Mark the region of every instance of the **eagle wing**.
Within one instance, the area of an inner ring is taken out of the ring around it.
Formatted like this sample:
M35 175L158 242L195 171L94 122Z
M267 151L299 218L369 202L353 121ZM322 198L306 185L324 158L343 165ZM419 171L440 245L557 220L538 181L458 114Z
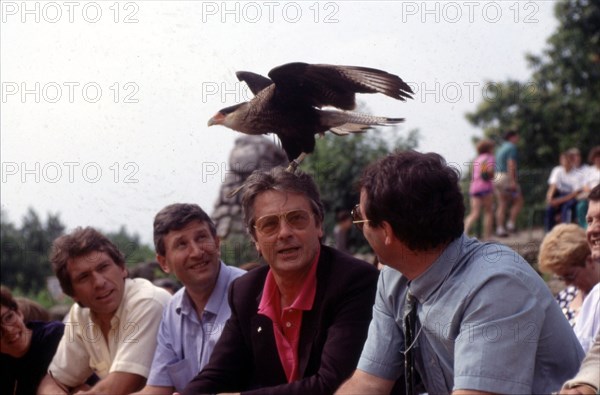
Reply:
M268 78L258 74L246 71L237 71L236 75L239 81L244 81L248 86L254 95L256 95L261 91L272 84L274 82Z
M355 98L355 93L382 93L393 98L404 101L413 93L410 87L399 77L381 70L371 68L352 66L342 66L319 64L312 65L305 63L297 62L283 65L272 69L268 74L276 86L274 98L283 102L301 104L306 104L319 108L326 106L332 106L346 110L354 109L356 105Z

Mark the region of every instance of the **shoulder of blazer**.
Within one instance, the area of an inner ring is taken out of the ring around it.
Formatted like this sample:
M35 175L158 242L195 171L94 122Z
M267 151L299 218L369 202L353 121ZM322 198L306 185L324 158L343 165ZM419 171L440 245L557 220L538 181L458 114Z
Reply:
M265 266L253 269L245 274L235 279L231 284L229 289L228 296L230 303L234 304L238 313L243 314L244 311L253 311L255 313L258 306L268 271L269 271L269 266L265 265Z
M362 260L356 258L348 254L327 246L322 246L320 260L321 267L330 266L332 271L337 275L339 273L345 273L352 277L358 275L373 274L378 275L378 270L372 265Z
M323 296L328 295L332 296L337 295L343 295L354 292L359 289L376 289L379 272L373 265L330 247L326 246L322 246L321 254L317 271L317 292Z

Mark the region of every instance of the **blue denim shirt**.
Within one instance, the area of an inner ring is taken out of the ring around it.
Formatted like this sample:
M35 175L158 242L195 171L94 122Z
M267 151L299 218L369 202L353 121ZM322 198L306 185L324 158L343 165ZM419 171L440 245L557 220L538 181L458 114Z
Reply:
M208 361L214 347L220 336L224 326L231 313L227 299L228 287L233 280L247 272L235 267L228 266L221 262L221 266L215 287L205 307L202 317L199 318L188 295L183 287L174 295L165 309L157 336L157 345L147 385L173 387L180 392L185 386L203 367Z
M420 324L415 343L416 367L429 394L451 393L454 389L466 389L515 394L541 394L559 390L563 382L576 374L583 356L583 352L570 326L543 280L516 252L501 244L485 243L462 236L452 242L428 270L410 282L400 272L388 267L384 268L380 276L369 334L357 367L370 374L393 381L403 375L403 353L406 347L402 327L402 315L407 289L418 299L417 313Z

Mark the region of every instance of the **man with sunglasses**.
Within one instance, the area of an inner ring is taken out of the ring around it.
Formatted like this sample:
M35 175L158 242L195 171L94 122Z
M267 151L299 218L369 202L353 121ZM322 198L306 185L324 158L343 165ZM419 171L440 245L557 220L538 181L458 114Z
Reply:
M352 372L360 354L366 336L379 272L370 265L322 244L323 205L313 179L306 174L289 172L280 167L267 172L255 172L247 180L243 190L242 203L245 223L257 250L268 265L251 271L233 282L229 292L231 315L207 365L186 387L182 394L188 395L201 393L242 392L246 394L331 394Z
M360 225L367 240L385 267L381 274L368 337L355 373L339 390L340 394L388 394L397 380L405 380L406 393L457 394L505 393L510 394L541 394L559 390L563 380L576 372L583 355L579 342L543 280L516 252L500 244L482 243L463 234L464 203L459 184L459 174L437 154L406 151L392 154L368 167L362 177L360 203L355 213L356 223Z

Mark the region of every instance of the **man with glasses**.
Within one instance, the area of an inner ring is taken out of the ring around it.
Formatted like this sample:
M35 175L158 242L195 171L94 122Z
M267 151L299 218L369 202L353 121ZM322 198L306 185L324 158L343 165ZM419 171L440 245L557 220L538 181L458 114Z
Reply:
M482 243L463 234L464 203L459 184L459 175L439 154L408 151L391 154L368 167L361 180L360 204L354 218L380 260L385 266L381 274L368 337L355 373L339 390L339 394L385 394L390 392L396 380L405 380L406 393L455 394L506 393L513 394L541 394L559 390L563 380L576 372L583 355L580 345L546 285L537 273L514 251L500 244Z
M295 174L279 167L267 172L254 172L244 184L242 200L245 223L258 252L269 265L251 271L233 282L229 292L231 315L207 365L184 390L183 394L234 392L276 394L330 394L352 373L366 337L379 272L369 264L321 244L322 235L323 207L316 185L310 176L300 172Z
M44 376L61 339L64 331L64 324L60 322L47 322L35 321L27 322L16 301L8 289L3 286L0 289L1 319L0 346L0 364L2 371L0 378L0 394L27 395L36 393L38 385Z

